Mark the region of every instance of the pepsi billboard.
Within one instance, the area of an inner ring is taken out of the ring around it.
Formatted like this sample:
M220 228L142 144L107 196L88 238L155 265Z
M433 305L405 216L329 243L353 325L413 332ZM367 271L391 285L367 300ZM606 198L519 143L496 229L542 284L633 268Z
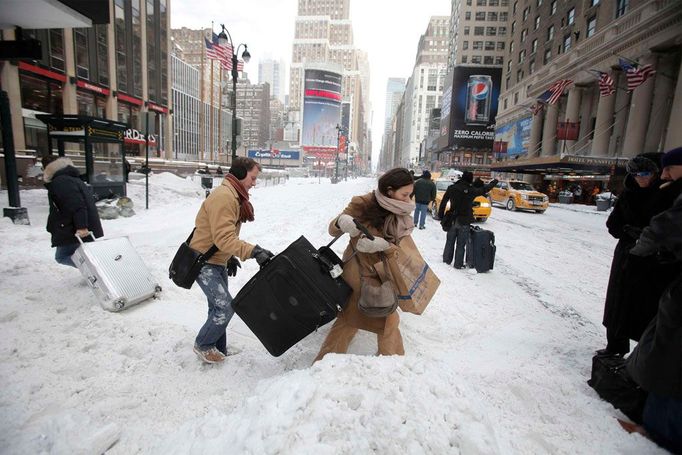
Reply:
M498 109L498 102L501 85L501 68L456 66L448 76L441 104L441 125L439 143L440 148L449 147L453 148L464 147L481 150L492 149L495 136L495 120Z
M303 96L303 117L301 137L301 146L337 148L337 125L341 123L342 85L342 77L340 73L319 69L304 69Z

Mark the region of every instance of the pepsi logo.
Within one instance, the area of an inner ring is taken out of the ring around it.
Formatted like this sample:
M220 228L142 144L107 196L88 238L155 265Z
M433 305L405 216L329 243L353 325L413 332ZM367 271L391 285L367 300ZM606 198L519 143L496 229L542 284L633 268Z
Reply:
M474 99L479 100L485 99L489 94L489 86L484 83L472 83L471 93Z

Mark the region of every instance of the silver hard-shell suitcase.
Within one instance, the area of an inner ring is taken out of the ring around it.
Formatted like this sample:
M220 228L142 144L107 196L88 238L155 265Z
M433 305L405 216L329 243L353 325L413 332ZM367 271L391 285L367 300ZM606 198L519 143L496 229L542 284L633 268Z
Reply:
M107 310L116 312L137 304L149 298L154 297L161 291L161 287L151 274L143 261L127 237L112 238L85 243L78 237L81 244L71 258L97 296L102 307Z

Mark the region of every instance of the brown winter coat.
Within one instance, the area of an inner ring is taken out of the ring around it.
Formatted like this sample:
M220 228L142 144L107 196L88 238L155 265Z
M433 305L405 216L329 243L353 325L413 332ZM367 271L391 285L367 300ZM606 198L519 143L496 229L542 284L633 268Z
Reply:
M361 276L377 277L373 265L382 262L381 253L366 253L358 252L353 258L344 265L343 279L352 287L353 292L345 309L340 313L339 318L343 318L349 326L383 335L385 331L397 329L399 322L399 316L397 312L383 318L371 317L367 316L360 311L357 304L360 297ZM375 204L372 192L365 195L353 197L350 203L343 212L355 218L359 217L370 204ZM343 255L344 263L351 256L360 236L351 239ZM333 236L339 236L342 232L336 225L337 216L329 225L329 233ZM384 232L371 226L366 227L373 236L385 237Z
M196 217L195 222L196 229L189 247L201 252L205 252L214 244L220 249L209 259L208 263L219 265L224 265L234 255L243 261L251 257L254 245L239 239L241 222L239 222L240 208L238 193L227 179L224 179L219 187L213 190L202 204Z

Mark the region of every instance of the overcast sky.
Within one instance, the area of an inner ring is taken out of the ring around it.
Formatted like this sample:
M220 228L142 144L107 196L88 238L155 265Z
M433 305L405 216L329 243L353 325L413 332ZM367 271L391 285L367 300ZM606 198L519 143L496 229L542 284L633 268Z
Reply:
M374 165L380 151L383 128L386 82L389 77L409 78L413 67L419 38L426 30L430 16L438 15L450 16L450 0L351 0L351 18L353 25L355 46L368 52L371 71L371 84L370 93L373 112L372 122L373 160ZM253 0L240 2L220 0L172 0L171 5L171 27L176 28L184 27L195 28L210 27L213 20L216 33L220 32L220 24L224 23L236 43L247 43L252 57L245 69L253 83L258 82L258 60L265 58L281 58L290 66L295 21L298 0Z

